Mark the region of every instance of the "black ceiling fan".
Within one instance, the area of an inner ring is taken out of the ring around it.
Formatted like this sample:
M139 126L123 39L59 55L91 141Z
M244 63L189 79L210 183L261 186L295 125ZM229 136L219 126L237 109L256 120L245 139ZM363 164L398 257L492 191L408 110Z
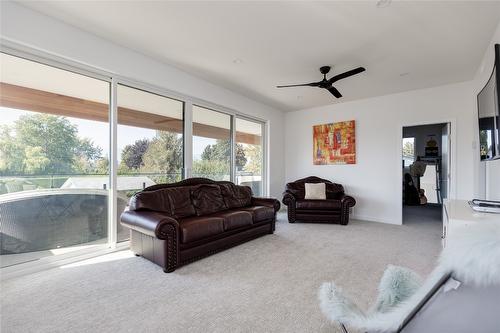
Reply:
M340 74L334 76L329 79L326 78L326 74L328 74L331 68L330 66L321 66L320 71L324 76L322 80L317 82L307 83L303 84L285 85L277 86L277 88L294 87L304 86L317 87L321 88L326 89L334 96L338 98L342 97L341 93L334 87L331 85L335 82L353 75L355 75L365 71L365 68L361 67L356 68Z

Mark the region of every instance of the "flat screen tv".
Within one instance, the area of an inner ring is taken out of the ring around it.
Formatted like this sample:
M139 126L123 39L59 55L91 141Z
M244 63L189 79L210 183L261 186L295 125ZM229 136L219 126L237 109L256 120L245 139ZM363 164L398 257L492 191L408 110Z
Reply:
M500 97L500 45L495 43L495 62L492 73L486 85L477 96L478 108L479 130L480 154L481 160L490 160L500 158L500 138L499 134L500 128L500 117L499 113Z

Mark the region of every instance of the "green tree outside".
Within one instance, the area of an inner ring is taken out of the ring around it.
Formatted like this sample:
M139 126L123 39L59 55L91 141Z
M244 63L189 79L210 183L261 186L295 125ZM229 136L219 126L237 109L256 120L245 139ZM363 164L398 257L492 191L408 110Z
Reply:
M403 156L414 157L415 154L414 149L414 145L411 143L407 141L406 141L403 146Z
M203 152L201 156L201 160L212 161L223 161L230 166L231 149L230 140L222 140L218 139L214 145L208 145ZM239 171L244 167L247 162L247 159L245 155L245 151L243 145L237 143L235 146L235 150L236 166Z
M150 145L149 139L141 139L136 141L132 144L125 146L122 152L121 160L121 164L130 170L138 169L144 166L143 157Z
M95 165L102 157L102 149L95 146L89 138L79 138L76 125L71 124L69 120L65 117L42 114L22 115L12 126L4 126L0 136L0 173L6 175L58 174L68 174L86 172L96 172Z
M262 175L262 145L245 145L245 154L248 158L247 162L243 168L244 171L252 173L254 175Z
M109 169L109 159L103 155L102 148L97 146L88 138L82 138L78 136L78 128L65 117L45 114L31 114L22 116L10 126L4 126L0 128L0 174L6 176L73 174L107 174ZM157 131L156 136L151 139L143 138L123 148L118 174L160 174L152 177L155 182L170 182L182 179L183 155L183 143L182 136L175 133ZM222 180L230 174L230 155L231 149L230 140L217 140L215 144L207 146L201 156L201 160L193 161L193 175ZM261 173L261 161L262 152L260 146L236 144L235 149L237 170L251 172L257 175Z
M168 177L165 181L172 177L171 181L180 180L181 176L183 163L182 138L175 133L158 131L156 137L149 143L148 148L142 157L143 165L138 170L144 173L159 173L164 174Z

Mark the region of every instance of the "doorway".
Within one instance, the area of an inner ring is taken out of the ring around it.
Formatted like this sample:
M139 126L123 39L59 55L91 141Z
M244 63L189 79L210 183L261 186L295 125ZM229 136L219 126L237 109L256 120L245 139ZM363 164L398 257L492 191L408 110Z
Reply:
M442 208L443 200L447 198L449 193L450 157L450 123L437 123L431 124L402 127L402 182L403 224L422 223L442 223Z

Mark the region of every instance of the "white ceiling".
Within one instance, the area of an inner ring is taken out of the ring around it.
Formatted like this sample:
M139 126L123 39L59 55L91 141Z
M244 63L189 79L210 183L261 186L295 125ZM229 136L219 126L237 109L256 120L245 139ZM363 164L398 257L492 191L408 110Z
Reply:
M394 1L386 8L377 8L375 1L301 2L177 2L155 1L21 1L24 5L177 67L185 71L274 107L288 111L457 82L472 79L500 20L500 1ZM322 79L318 69L321 65L333 65L333 74L363 65L368 71L334 84L345 97L336 100L325 90L308 87L277 89L275 85L310 82Z

